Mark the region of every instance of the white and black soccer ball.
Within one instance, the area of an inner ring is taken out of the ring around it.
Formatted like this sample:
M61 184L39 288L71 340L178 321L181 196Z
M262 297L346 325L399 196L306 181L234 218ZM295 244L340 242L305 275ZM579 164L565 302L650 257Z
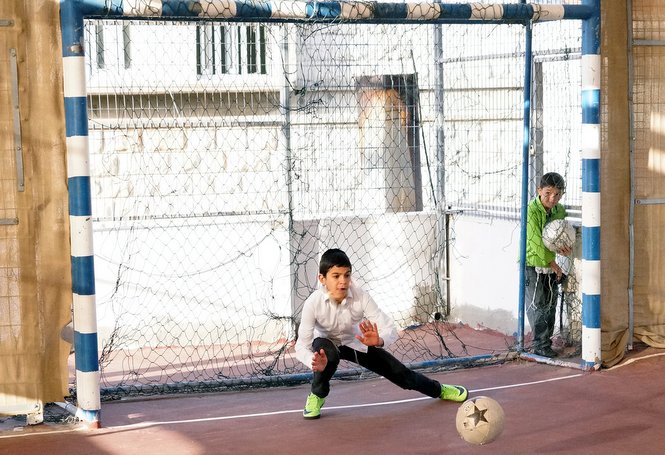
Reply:
M487 444L495 440L502 432L504 428L504 411L497 401L486 396L479 396L467 400L459 407L456 417L456 427L458 432L463 439L469 443L477 445Z
M575 228L566 220L562 219L557 219L549 222L543 227L542 238L544 244L550 251L557 252L565 248L572 248L575 242L576 236Z

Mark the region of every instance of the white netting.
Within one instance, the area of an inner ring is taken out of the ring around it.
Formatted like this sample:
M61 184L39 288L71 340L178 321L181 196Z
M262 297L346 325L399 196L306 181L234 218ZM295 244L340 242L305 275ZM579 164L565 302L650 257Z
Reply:
M451 323L444 322L450 311L446 263L455 234L455 210L463 209L478 216L518 220L523 119L524 30L523 26L402 24L111 21L86 21L92 181L99 332L102 343L102 381L106 387L123 386L127 392L187 384L260 380L307 371L291 357L300 306L316 285L318 255L330 246L345 249L353 261L355 279L363 284L405 332L392 351L409 363L495 351L469 348ZM579 61L579 24L564 24L543 31L568 38L536 49L542 77L539 157L550 167L553 162L569 182L568 204L579 205L575 121L560 121L579 111Z

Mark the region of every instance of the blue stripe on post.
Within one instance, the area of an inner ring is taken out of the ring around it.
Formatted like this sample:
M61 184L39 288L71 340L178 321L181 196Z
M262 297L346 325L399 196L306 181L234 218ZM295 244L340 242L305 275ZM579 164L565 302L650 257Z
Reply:
M600 94L600 90L596 89L582 90L582 123L587 124L599 124Z
M79 9L74 6L74 2L62 0L60 7L60 13L62 45L62 51L63 57L75 56L79 56L83 54L83 35L84 31L83 22L83 16Z
M517 20L515 19L526 20L533 18L533 6L524 4L504 4L503 7L503 14L502 18L505 20Z
M582 159L582 191L589 193L596 193L600 192L600 159Z
M60 14L63 57L80 56L84 54L83 41L84 28L83 19L86 16L102 16L116 15L121 16L123 12L122 4L123 0L60 0Z
M72 290L75 294L88 296L95 295L94 266L94 256L80 256L82 257L71 256L72 276Z
M84 136L88 135L87 101L86 97L65 97L64 101L66 128L66 137Z
M76 412L76 416L81 418L85 422L89 422L94 424L94 423L99 421L100 411L99 409L95 410L87 410L78 408Z
M467 4L453 5L447 4L449 5L441 5L441 11L440 18L470 19L472 14L471 6Z
M69 214L73 216L91 216L92 212L91 205L90 180L90 176L77 176L68 178L69 194Z
M306 9L307 16L311 18L339 18L341 14L341 4L338 2L308 2Z
M177 0L162 0L162 16L189 17L199 17L200 2Z
M600 227L598 226L592 227L582 226L582 258L588 260L600 260Z
M582 312L582 322L584 327L597 329L601 327L600 322L600 295L589 295L583 294L582 299L583 299Z
M271 17L272 11L272 7L270 3L264 1L246 2L242 2L236 1L237 8L236 17L251 18L267 18Z
M83 14L88 16L95 15L122 15L123 11L123 7L122 5L124 0L78 0L78 8Z
M407 17L408 10L406 3L376 3L375 6L375 17L380 18L384 18L403 19Z
M590 6L586 5L563 5L564 11L564 19L574 19L583 20L592 17L594 12L594 8Z
M581 360L580 365L581 369L587 371L596 369L598 365L595 361L591 361Z
M80 333L76 331L74 333L75 359L75 364L76 370L83 372L94 372L99 370L97 333Z
M595 55L600 54L600 6L600 0L584 0L583 2L585 7L591 8L591 13L585 21L582 28L582 55Z

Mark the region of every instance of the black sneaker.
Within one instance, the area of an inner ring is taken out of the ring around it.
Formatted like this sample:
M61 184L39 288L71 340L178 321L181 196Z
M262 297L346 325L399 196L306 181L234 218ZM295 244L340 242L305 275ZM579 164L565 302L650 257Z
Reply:
M555 351L550 347L546 347L546 348L534 350L534 354L545 357L552 358L557 356L558 355L556 351Z

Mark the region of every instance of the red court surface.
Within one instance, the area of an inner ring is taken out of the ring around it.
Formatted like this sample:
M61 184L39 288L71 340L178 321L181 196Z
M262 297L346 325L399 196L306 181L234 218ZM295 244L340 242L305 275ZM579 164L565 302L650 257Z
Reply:
M458 436L454 420L460 404L423 397L414 392L402 390L381 378L353 381L335 380L320 420L305 421L301 414L309 385L281 388L120 401L103 403L101 414L103 428L95 430L61 424L45 424L0 431L0 454L160 454L382 454L661 454L665 453L665 351L643 347L633 352L617 367L591 372L521 360L510 361L504 364L429 374L442 382L465 384L473 396L486 395L499 401L505 413L505 429L498 439L483 446L470 445Z

